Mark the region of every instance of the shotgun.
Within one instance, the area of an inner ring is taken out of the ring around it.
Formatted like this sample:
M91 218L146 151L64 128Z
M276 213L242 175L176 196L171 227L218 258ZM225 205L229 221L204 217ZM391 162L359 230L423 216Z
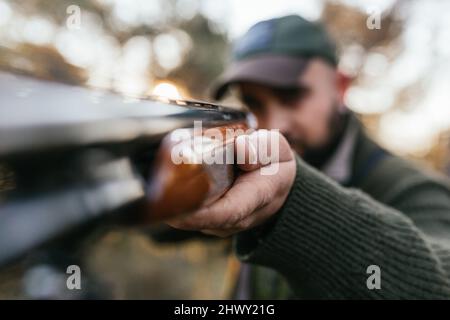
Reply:
M216 154L229 154L234 149L234 138L250 127L248 113L206 102L148 97L124 97L114 93L60 84L7 73L0 74L0 267L30 252L71 235L70 241L77 241L80 234L107 224L116 224L137 226L150 224L194 210L219 198L232 185L237 173L232 163L174 163L171 158L174 147L181 147L184 155L202 156L206 149ZM200 148L192 149L191 143L213 127L220 132L233 131L232 135L222 141L211 143L211 139L200 139ZM199 133L194 127L199 120L204 128ZM177 142L170 138L182 133L185 137Z

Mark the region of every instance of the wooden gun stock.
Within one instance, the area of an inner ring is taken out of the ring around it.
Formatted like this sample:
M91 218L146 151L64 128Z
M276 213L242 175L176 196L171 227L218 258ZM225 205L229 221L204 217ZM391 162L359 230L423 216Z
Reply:
M149 222L167 219L171 217L194 211L204 205L208 205L218 199L230 188L234 181L237 173L234 164L234 144L237 136L244 133L248 128L246 122L240 122L235 124L205 129L200 134L192 129L177 129L163 139L155 160L147 192L147 196L149 204ZM214 129L216 133L220 133L225 139L209 139L206 131ZM223 159L222 163L204 161L204 155L218 155L218 158ZM175 163L173 157L175 148L180 152L181 159L181 163ZM184 137L174 142L174 136L182 136ZM232 162L226 160L232 158Z

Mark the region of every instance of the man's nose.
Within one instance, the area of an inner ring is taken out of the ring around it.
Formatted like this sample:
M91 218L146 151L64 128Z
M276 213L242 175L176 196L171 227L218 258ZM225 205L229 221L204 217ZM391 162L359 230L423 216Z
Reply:
M277 107L271 107L269 112L268 112L266 116L267 116L266 123L267 129L277 129L283 134L289 131L290 124L292 120L289 111L284 109L285 108Z

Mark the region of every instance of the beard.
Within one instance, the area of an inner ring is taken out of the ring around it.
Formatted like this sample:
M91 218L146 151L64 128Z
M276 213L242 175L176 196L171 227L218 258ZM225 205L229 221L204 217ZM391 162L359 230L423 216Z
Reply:
M345 111L340 111L340 108L336 105L333 112L330 117L328 123L329 133L327 141L325 144L319 147L311 147L305 146L303 149L302 157L304 161L315 168L320 169L330 158L335 152L338 146L341 141L348 123L349 117L349 112Z

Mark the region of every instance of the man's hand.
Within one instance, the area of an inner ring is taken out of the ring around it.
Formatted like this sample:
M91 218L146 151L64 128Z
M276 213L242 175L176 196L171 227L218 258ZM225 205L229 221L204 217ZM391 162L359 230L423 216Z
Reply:
M276 131L259 130L249 135L241 135L235 141L235 149L237 158L245 156L245 163L237 164L243 173L238 177L233 185L227 193L215 202L196 211L180 217L174 218L166 222L172 227L185 230L194 230L213 235L225 237L244 230L249 229L261 224L274 215L282 206L285 201L292 186L296 173L295 157L286 139ZM262 145L269 146L272 139L278 139L278 150L269 150L269 155L273 155L273 151L279 153L278 162L271 156L271 162L264 165L262 159L258 157L260 153L257 147ZM262 174L262 169L273 174Z

